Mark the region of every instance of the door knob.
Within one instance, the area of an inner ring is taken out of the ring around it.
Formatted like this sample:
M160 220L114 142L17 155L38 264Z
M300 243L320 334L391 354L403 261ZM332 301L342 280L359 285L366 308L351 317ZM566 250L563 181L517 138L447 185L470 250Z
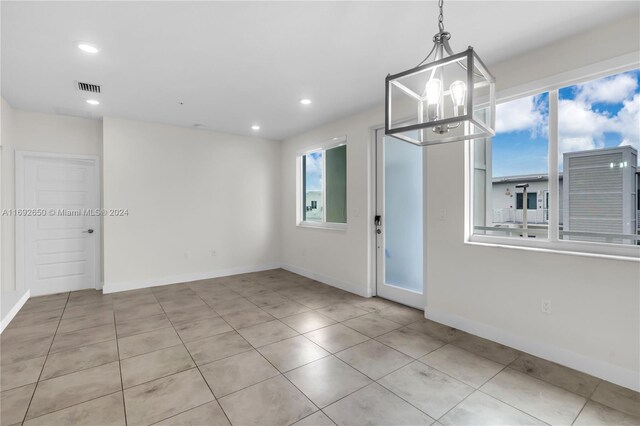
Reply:
M89 229L86 231L82 231L83 233L87 233L91 234L95 231L93 229Z

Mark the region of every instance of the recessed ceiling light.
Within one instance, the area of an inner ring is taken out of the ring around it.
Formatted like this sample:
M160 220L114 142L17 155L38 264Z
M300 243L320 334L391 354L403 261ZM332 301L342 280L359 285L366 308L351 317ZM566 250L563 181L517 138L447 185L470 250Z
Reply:
M80 50L84 51L84 52L93 54L98 53L99 50L94 46L90 44L84 43L78 43L77 46Z
M91 105L98 105L101 103L97 100L93 99L89 99L85 101L87 102L86 103L90 104Z
M308 105L311 104L311 100L307 98L305 98L300 100L300 103L304 105Z
M252 125L251 128L252 130L256 131L260 130L260 126L258 125Z

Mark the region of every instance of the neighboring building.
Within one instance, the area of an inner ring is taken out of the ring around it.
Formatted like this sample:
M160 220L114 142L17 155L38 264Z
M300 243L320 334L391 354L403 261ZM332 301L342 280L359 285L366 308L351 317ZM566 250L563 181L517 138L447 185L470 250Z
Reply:
M323 198L322 191L307 191L305 197L305 220L312 221L321 221L323 218Z
M523 197L523 190L516 188L516 185L528 183L526 204L527 208L527 224L546 224L548 221L549 206L548 175L543 174L541 175L528 175L497 177L492 179L492 193L491 197L492 209L492 219L495 224L506 223L522 223L523 211L525 204ZM563 177L560 173L559 186L561 205L563 198Z
M565 240L574 237L581 240L590 239L598 242L599 238L587 234L592 233L623 234L628 235L637 233L636 217L637 213L637 151L629 146L568 153L564 154L564 173L563 230ZM610 242L622 243L623 238L613 238Z
M624 234L640 234L640 173L637 169L637 151L629 146L577 152L565 153L563 157L564 173L559 174L559 220L563 239L569 239L573 236L583 241L589 239L589 233ZM493 177L491 195L487 200L490 205L488 213L493 226L506 226L523 223L523 209L527 208L527 224L542 227L548 224L549 214L549 189L548 174ZM515 187L520 184L529 184L526 201L523 196L523 189ZM609 242L622 242L621 238L610 238ZM602 241L602 238L593 237L593 241Z

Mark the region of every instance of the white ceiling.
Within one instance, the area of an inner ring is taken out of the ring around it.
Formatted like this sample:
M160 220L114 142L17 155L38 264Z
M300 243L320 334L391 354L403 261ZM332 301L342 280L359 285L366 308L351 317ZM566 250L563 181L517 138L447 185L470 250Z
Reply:
M255 122L262 127L258 135L279 140L383 102L384 76L415 66L430 49L431 38L437 29L436 1L406 2L268 2L1 2L1 72L2 95L14 108L55 113L120 117L185 126L202 123L209 129L238 134L256 135L250 128ZM585 1L445 1L445 27L451 32L454 51L472 44L489 65L537 47L639 11L639 2ZM74 81L97 83L104 87L97 108L86 105L84 95L74 89ZM75 47L77 41L93 42L101 51L90 57ZM307 108L298 102L304 96L314 100Z

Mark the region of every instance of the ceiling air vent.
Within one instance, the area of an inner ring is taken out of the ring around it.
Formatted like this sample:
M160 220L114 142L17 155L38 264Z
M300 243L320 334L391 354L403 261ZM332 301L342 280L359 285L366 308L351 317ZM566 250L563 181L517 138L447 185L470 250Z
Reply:
M101 86L94 84L81 82L77 82L77 86L78 90L85 92L96 93L101 93Z

